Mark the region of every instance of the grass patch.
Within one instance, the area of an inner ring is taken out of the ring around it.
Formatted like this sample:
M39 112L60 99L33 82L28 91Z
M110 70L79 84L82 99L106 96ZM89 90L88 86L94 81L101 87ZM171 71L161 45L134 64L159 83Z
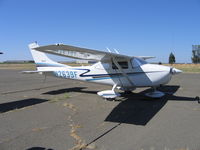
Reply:
M19 70L36 70L36 65L33 63L28 63L16 64L18 63L14 64L4 63L0 63L0 69L4 69ZM183 71L184 72L196 73L200 73L200 64L174 64L172 65L168 64L164 64L162 65L170 66L174 67ZM89 64L84 64L68 63L64 63L67 65L75 67L76 66L80 66L85 65L83 66L91 65Z
M51 101L48 102L55 103L53 102L58 102L64 100L65 100L70 97L67 93L64 94L60 96L57 96L49 100Z
M0 63L0 69L4 69L19 70L35 70L36 69L36 65L32 63L17 64L2 63L1 65Z

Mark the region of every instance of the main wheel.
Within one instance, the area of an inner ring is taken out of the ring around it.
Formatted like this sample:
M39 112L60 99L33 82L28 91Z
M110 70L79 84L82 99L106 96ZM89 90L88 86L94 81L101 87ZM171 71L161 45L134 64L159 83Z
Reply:
M114 101L116 99L114 98L105 98L105 100L110 101Z

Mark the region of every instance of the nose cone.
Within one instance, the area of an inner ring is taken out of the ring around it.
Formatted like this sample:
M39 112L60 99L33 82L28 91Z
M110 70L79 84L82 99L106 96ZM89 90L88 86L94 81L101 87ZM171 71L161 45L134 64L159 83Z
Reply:
M182 71L178 69L174 68L171 68L171 73L173 74L177 74L182 73Z

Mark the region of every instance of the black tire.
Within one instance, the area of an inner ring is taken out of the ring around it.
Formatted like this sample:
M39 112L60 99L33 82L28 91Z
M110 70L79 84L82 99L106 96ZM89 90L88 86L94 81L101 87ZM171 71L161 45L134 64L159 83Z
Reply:
M196 99L199 104L200 104L200 99L197 95Z
M114 98L106 98L107 101L114 101L116 99Z
M124 94L132 94L132 91L124 91Z

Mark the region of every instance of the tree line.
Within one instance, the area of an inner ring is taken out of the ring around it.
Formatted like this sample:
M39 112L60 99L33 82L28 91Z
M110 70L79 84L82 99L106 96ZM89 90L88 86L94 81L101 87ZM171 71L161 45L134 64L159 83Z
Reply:
M194 64L200 63L200 57L196 55L194 49L192 52L192 58L191 56L192 63L196 63ZM171 52L169 56L169 64L174 64L176 61L175 55Z

